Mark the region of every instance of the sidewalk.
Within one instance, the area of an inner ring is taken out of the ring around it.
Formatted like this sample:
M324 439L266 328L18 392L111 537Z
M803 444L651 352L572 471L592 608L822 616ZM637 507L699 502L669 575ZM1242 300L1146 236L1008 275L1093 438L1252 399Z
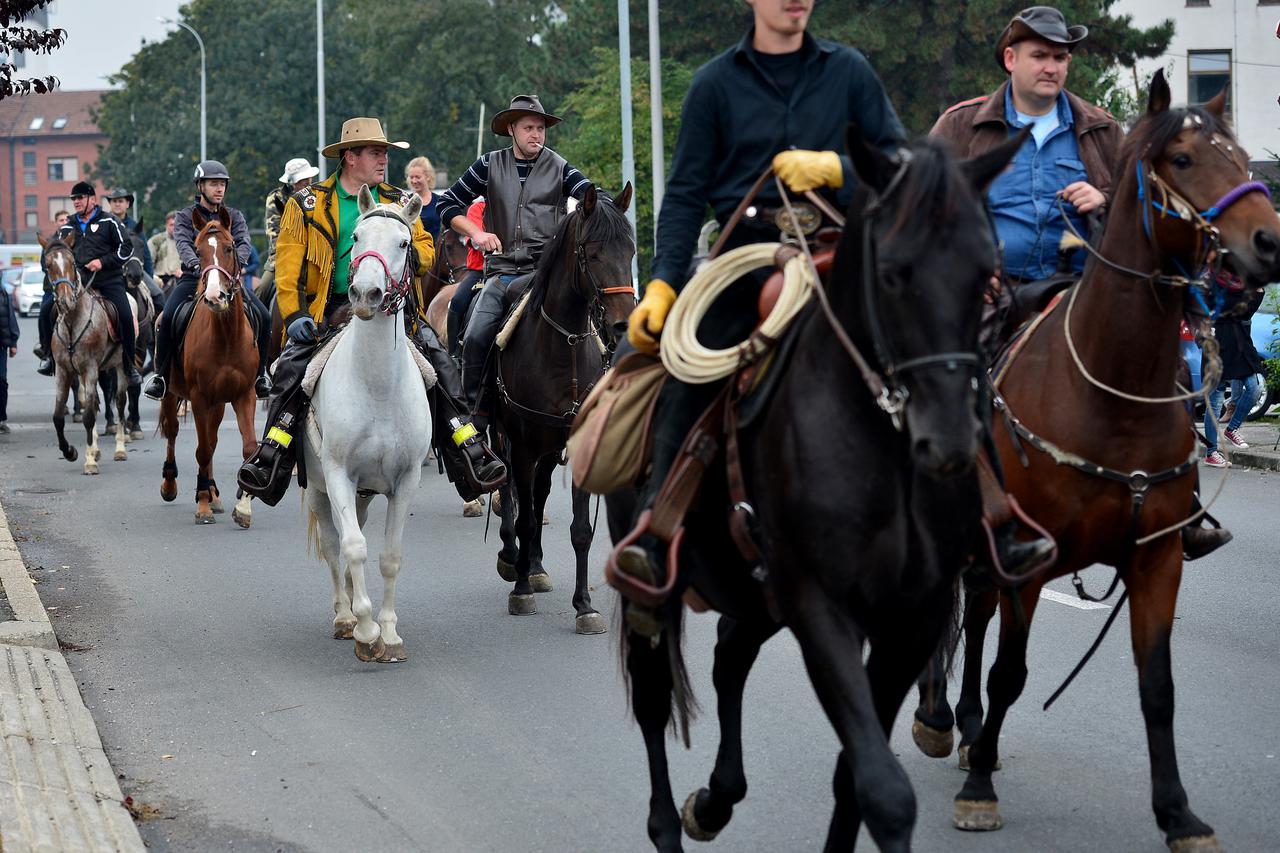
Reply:
M1245 421L1239 432L1241 436L1250 446L1246 449L1236 448L1220 438L1219 447L1225 454L1234 467L1247 467L1280 472L1280 449L1277 449L1277 439L1280 435L1280 428L1276 424Z
M122 802L122 793L104 751L95 725L59 647L47 615L11 535L4 511L0 506L0 620L0 673L0 848L4 853L82 851L144 851L142 840Z

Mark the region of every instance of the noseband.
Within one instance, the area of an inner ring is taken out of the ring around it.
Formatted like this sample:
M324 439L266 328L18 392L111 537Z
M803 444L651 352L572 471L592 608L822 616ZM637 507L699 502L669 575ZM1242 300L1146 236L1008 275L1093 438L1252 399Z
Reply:
M608 286L601 286L590 265L585 249L593 241L583 241L581 216L575 223L574 233L576 270L575 282L583 279L589 287L590 295L586 297L588 304L588 327L584 332L575 333L564 329L547 314L544 304L540 312L543 319L557 331L565 336L571 347L590 337L600 338L600 332L604 325L604 309L602 297L620 294L630 294L634 299L635 289L632 285ZM614 348L606 345L607 354L611 355Z
M409 253L411 249L412 231L402 218L393 213L374 209L363 215L361 219L378 217L392 219L410 230L410 245L406 246L406 252L401 275L397 278L391 271L388 261L381 253L374 250L367 250L355 256L349 264L348 279L354 278L358 265L365 259L371 257L377 260L383 268L385 293L379 309L387 316L394 315L402 309L409 293L412 275L409 262Z

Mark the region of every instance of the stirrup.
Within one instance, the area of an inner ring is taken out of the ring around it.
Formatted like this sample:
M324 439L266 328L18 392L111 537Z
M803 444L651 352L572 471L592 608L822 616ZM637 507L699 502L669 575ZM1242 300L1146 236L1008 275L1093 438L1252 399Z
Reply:
M620 560L626 550L635 545L641 536L649 533L653 510L647 509L642 512L634 529L615 546L607 560L605 570L605 580L630 602L648 608L656 608L669 598L679 575L679 550L684 538L683 525L678 529L668 545L665 582L659 587L654 584L652 579L641 578L624 568L629 559Z

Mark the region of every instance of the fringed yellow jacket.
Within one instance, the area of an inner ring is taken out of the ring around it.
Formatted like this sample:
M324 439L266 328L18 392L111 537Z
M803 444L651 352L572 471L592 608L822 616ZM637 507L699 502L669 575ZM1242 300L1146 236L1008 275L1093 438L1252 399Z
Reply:
M337 173L296 193L287 202L281 219L276 251L276 284L278 305L286 330L290 322L308 313L318 325L322 321L333 280L335 247L339 228L339 205L335 187ZM422 280L434 261L434 247L431 235L424 230L419 219L412 225L412 240L415 301L419 318L425 319L426 307L423 303ZM384 182L376 188L383 202L394 200L402 205L409 200L409 193Z

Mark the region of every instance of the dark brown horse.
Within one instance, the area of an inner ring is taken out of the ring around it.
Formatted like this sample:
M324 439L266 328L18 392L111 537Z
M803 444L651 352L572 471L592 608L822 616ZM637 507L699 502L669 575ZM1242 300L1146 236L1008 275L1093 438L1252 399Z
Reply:
M422 305L429 306L440 291L447 286L456 285L467 271L467 247L461 236L448 227L444 227L437 246L433 264L424 276L423 282ZM441 340L446 340L441 334Z
M174 358L168 390L161 403L160 428L168 443L161 490L162 499L172 502L177 496L177 469L173 452L178 429L177 409L180 398L188 400L197 426L197 523L214 523L214 514L223 512L219 491L213 476L212 461L226 404L232 403L242 439L242 455L247 459L257 447L254 423L255 390L258 359L253 330L247 317L235 244L230 231L230 216L221 208L217 219L206 220L199 207L193 209L193 223L197 231L196 246L201 268L194 309L181 348ZM251 525L251 497L239 494L232 518L243 528Z
M614 202L589 189L578 209L565 217L541 258L520 323L496 362L495 427L500 434L510 476L500 501L502 549L498 557L498 574L515 584L509 596L510 614L535 613L534 591L549 591L552 585L542 564L542 517L554 470L560 462L572 420L581 402L604 373L609 353L626 330L626 318L635 305L630 269L635 250L635 235L624 214L633 191L629 183ZM577 633L594 634L606 631L605 619L592 607L586 574L588 554L593 535L586 491L573 488L570 536L577 557L574 599Z
M1188 412L1178 398L1179 324L1188 305L1185 271L1200 269L1214 252L1255 283L1274 280L1280 272L1280 222L1261 185L1250 182L1247 158L1223 120L1223 95L1201 108L1170 109L1170 90L1159 72L1152 83L1148 111L1125 140L1106 232L1079 285L1042 322L1003 373L997 390L1018 422L1017 435L997 425L996 438L1009 490L1029 513L1052 532L1061 547L1057 564L1047 576L1036 577L1015 592L982 592L970 598L964 628L967 641L962 693L957 713L968 777L956 800L955 824L964 829L993 830L1003 825L991 776L999 761L998 742L1005 715L1025 686L1027 637L1043 582L1099 563L1115 567L1131 602L1131 636L1150 753L1154 813L1170 847L1179 851L1219 849L1213 830L1192 812L1178 770L1173 733L1174 699L1170 638L1183 562L1179 531L1191 512L1196 448ZM983 634L999 602L1001 613L1000 645L988 681L989 708L984 720L980 690ZM950 707L932 708L923 701L917 712L917 732L941 710L941 737L950 738ZM945 698L945 682L935 677L933 687Z

